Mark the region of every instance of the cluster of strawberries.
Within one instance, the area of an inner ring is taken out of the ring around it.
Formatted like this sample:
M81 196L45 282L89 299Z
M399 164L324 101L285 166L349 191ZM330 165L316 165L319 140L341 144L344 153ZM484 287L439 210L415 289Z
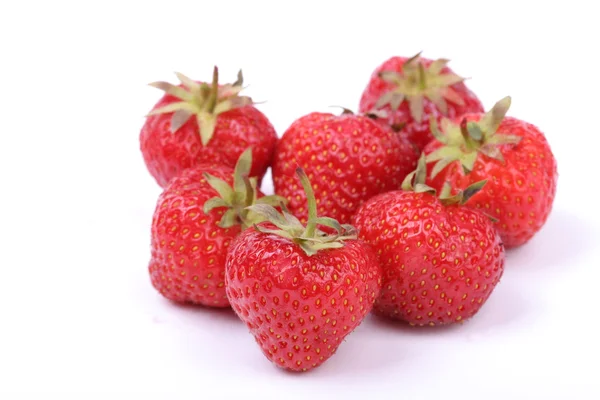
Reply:
M212 82L199 82L177 73L180 85L158 82L151 85L166 92L146 118L140 137L141 149L147 168L162 188L152 221L149 273L153 287L171 301L216 307L231 307L249 329L267 359L288 370L305 371L323 364L369 312L423 327L462 322L478 313L503 275L506 249L524 245L541 229L551 211L557 184L557 164L544 134L534 125L506 115L510 105L509 96L497 102L488 112L462 79L447 66L448 60L430 60L417 55L410 58L392 57L374 71L360 101L357 115L346 109L339 115L315 112L298 118L279 138L268 120L242 92L242 74L233 84L220 84L215 66ZM275 195L265 195L259 190L266 171L271 166Z

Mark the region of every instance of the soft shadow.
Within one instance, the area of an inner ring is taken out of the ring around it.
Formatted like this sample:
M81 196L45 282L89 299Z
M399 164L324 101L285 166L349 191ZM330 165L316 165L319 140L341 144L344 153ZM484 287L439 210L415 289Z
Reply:
M477 313L463 324L465 329L466 339L470 340L511 329L511 325L531 318L532 314L541 312L540 306L532 296L526 296L527 291L519 290L521 286L514 281L520 277L515 277L509 280L506 276L496 287L490 296Z
M412 326L405 321L395 320L373 313L372 318L376 329L383 329L392 332L401 333L402 335L419 336L427 336L432 335L436 336L450 334L460 328L462 324L454 324L430 326Z
M341 376L355 378L363 378L369 375L377 375L378 371L391 368L395 365L409 364L410 346L405 336L381 329L373 315L368 315L358 328L354 330L338 348L336 352L319 367L305 373L321 379L328 379ZM282 372L286 375L294 376L294 373Z
M594 227L579 217L563 209L557 209L552 212L543 228L527 243L517 248L508 250L507 257L506 269L531 270L545 270L559 268L568 263L572 263L585 257L593 248Z
M205 322L213 324L238 325L245 330L245 326L235 313L231 307L223 308L217 308L191 304L183 304L164 299L163 302L169 316L174 316L177 321L187 324L191 323L194 324Z

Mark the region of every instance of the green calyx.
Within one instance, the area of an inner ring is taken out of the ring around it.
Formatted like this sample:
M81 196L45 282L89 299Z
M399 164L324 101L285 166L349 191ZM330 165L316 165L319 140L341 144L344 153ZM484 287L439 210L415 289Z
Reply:
M232 188L226 181L204 172L204 176L210 186L217 191L219 195L208 200L204 203L203 210L206 215L215 208L224 207L229 208L223 215L219 223L219 227L226 228L240 224L243 230L258 223L264 221L264 217L247 208L254 205L278 205L284 203L285 199L279 196L273 195L257 198L257 179L249 177L252 161L252 153L249 147L240 157L237 162L234 173L234 183Z
M425 98L429 99L443 115L447 115L448 109L447 101L460 105L464 105L463 99L451 86L466 80L454 73L441 73L450 60L442 59L435 60L427 68L419 60L421 53L418 53L403 64L401 74L394 71L381 71L378 76L385 81L394 85L392 89L382 95L375 104L375 108L380 108L389 104L393 110L397 110L404 101L408 101L411 116L420 123L423 119L424 107L423 102Z
M402 190L407 191L413 191L417 193L429 193L436 197L437 195L436 190L425 183L427 174L426 163L426 158L424 153L422 153L419 159L418 164L416 169L406 176L402 184ZM483 180L474 183L463 190L459 190L456 194L452 195L452 188L450 182L445 182L440 192L438 197L443 204L446 205L456 204L463 205L472 197L482 189L487 182L487 180Z
M302 225L298 218L291 214L285 205L281 205L282 213L279 213L271 204L256 204L248 208L252 211L261 215L279 229L269 229L255 224L255 229L264 233L274 234L287 239L300 246L307 255L311 256L324 249L340 248L344 246L344 241L358 238L355 228L351 225L341 224L333 218L317 216L317 206L315 196L309 180L304 171L299 167L296 172L303 187L307 198L308 212L307 226ZM329 234L319 229L318 225L330 227L337 233Z
M251 97L238 95L242 89L243 80L242 71L238 72L237 80L232 84L218 85L218 68L214 66L212 83L198 83L179 72L175 74L183 87L165 82L154 82L149 85L181 100L153 110L147 115L153 115L167 113L173 113L169 130L174 133L194 115L197 121L202 144L206 146L212 138L216 125L218 115L233 109L253 104Z
M441 120L441 131L433 117L430 121L432 135L444 145L426 156L427 163L436 162L431 174L432 178L454 161L460 162L466 175L473 169L479 152L501 162L505 162L499 146L509 144L518 144L522 138L514 135L495 134L511 105L511 98L507 96L496 103L493 108L483 115L478 122L467 122L464 118L459 126L446 119Z

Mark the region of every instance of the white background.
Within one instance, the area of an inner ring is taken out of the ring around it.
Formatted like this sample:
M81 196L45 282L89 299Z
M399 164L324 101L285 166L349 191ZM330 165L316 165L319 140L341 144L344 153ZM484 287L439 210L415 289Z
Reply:
M85 2L4 0L0 4L0 251L0 398L9 399L36 392L32 398L56 398L43 392L81 394L84 400L108 392L147 392L146 398L176 398L182 392L190 398L298 399L315 398L472 399L598 399L598 285L600 280L597 178L599 83L597 42L600 32L592 1L545 2L429 1L286 2L232 1ZM285 373L270 364L233 313L170 305L152 289L147 272L151 215L160 190L145 169L137 142L144 115L162 94L146 84L158 80L174 81L174 70L198 79L209 79L213 64L218 64L224 80L234 80L238 68L243 68L250 96L266 103L259 106L281 134L293 120L310 111L331 111L329 105L343 105L354 109L373 69L391 55L410 56L421 50L426 58L447 57L456 73L473 78L468 83L488 108L506 94L514 99L509 114L537 124L546 133L558 161L560 176L554 210L544 229L529 244L509 254L504 278L480 313L465 324L449 329L410 329L369 317L324 365L305 375Z

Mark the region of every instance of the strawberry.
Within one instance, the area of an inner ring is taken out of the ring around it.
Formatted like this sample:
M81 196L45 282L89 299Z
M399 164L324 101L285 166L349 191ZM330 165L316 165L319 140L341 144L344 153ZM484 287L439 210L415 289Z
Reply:
M410 58L395 56L390 58L375 69L367 86L364 90L360 99L359 112L368 112L374 109L380 109L388 111L389 118L388 122L394 126L402 127L401 134L405 137L421 151L433 137L430 131L429 121L430 115L439 120L442 116L453 118L469 112L483 112L483 106L474 93L467 88L462 78L453 72L447 65L450 60L443 59L433 60L421 57L420 53Z
M176 73L181 83L177 86L166 82L156 82L149 85L163 90L165 94L155 105L149 114L141 130L140 137L140 146L147 169L161 187L165 187L169 180L178 175L185 169L204 163L221 164L233 168L243 151L249 147L253 148L253 162L250 175L258 177L259 184L270 164L277 139L275 130L265 115L253 106L251 98L238 95L242 89L243 78L240 70L236 83L230 84L218 85L218 70L215 66L212 84L196 82L180 73Z
M504 270L505 250L489 217L479 211L464 206L468 199L484 185L485 181L479 182L453 196L448 185L436 197L436 191L424 184L426 171L425 159L423 155L416 170L403 181L402 189L379 195L369 200L359 208L352 221L359 233L359 237L372 245L379 257L383 270L383 283L381 293L374 305L374 312L390 318L405 321L413 325L443 325L464 321L476 314L486 301L501 278Z
M226 262L226 291L234 311L247 326L266 357L277 366L294 371L306 371L321 365L333 355L343 341L361 322L370 311L381 287L381 268L376 256L367 244L357 239L354 228L327 217L317 217L316 201L309 180L300 168L298 174L308 200L309 217L306 227L284 207L281 215L268 205L256 205L249 208L264 216L269 222L244 231L232 243ZM336 230L337 234L328 234L319 229L318 224Z
M165 297L176 302L197 304L216 307L229 307L224 286L225 262L226 252L232 240L245 228L262 220L261 217L244 208L253 204L272 203L278 204L282 199L275 196L265 196L256 189L256 180L248 179L253 152L249 149L241 155L235 170L225 166L200 165L186 170L179 176L172 179L159 197L152 220L151 237L151 259L149 265L149 271L152 285Z
M433 124L437 139L431 142L425 149L430 169L428 184L439 190L447 180L455 187L467 186L479 180L485 179L489 181L484 190L475 195L469 205L485 211L498 220L496 226L507 249L517 247L529 241L544 225L551 211L555 196L558 175L556 162L546 137L536 126L513 117L505 116L510 106L511 100L509 96L500 101L487 113L468 114L454 121L442 120L442 132Z
M312 182L316 195L319 214L332 216L341 223L347 223L360 204L372 196L399 186L405 176L415 167L418 154L410 144L403 139L376 116L371 114L355 115L346 109L342 115L314 112L299 118L285 131L276 148L272 169L275 192L288 199L290 211L305 223L307 218L306 199L305 195L295 178L295 171L298 166L303 168Z

